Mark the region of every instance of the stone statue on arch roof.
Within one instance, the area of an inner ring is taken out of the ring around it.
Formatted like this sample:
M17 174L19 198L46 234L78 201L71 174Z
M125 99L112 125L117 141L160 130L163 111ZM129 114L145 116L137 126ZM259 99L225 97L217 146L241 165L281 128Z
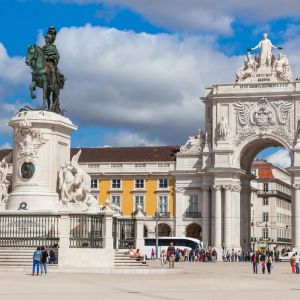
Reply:
M236 73L236 81L239 81L245 79L245 78L253 76L253 75L256 71L258 63L256 61L249 51L248 54L245 56L244 54L244 67L241 67Z
M276 76L283 80L290 81L292 77L292 74L290 66L288 60L287 56L282 54L283 53L279 53L274 64L274 70L276 74Z
M196 135L192 136L190 136L184 145L180 147L180 151L181 153L200 152L203 147L205 143L205 133L200 129L198 129Z
M268 34L266 33L263 34L263 39L253 48L249 48L246 50L251 51L258 49L260 50L258 56L258 67L271 67L272 63L272 49L276 49L280 50L284 49L282 47L273 45L270 39L268 39Z

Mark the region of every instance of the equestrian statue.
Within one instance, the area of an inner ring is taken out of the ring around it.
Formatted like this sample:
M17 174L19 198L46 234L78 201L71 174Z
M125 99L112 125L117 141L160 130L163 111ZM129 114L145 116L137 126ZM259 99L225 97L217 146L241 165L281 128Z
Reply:
M42 47L35 45L36 44L28 46L25 63L32 69L32 80L30 87L31 98L35 100L36 96L35 91L37 86L43 90L43 106L38 110L46 110L61 114L62 112L59 99L60 90L64 87L65 78L64 76L57 67L60 57L59 53L54 43L56 38L57 31L54 26L50 26L45 37L45 45Z

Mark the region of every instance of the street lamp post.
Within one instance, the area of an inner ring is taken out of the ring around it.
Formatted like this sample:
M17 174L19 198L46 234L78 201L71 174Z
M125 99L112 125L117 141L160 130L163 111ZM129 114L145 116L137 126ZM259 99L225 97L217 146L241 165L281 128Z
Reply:
M155 233L156 243L155 247L156 245L155 256L157 260L158 258L158 221L160 220L161 214L157 212L156 212L154 216L154 219L156 223L156 228Z
M251 222L252 232L252 247L253 253L255 250L255 245L254 230L254 222Z

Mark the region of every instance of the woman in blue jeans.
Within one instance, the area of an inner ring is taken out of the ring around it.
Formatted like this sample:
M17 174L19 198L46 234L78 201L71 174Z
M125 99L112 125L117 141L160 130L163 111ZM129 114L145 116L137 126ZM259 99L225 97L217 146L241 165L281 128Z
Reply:
M36 274L39 275L39 271L41 262L42 255L41 248L39 247L36 248L38 249L34 252L33 257L32 276L33 274L34 276L35 270L36 268Z

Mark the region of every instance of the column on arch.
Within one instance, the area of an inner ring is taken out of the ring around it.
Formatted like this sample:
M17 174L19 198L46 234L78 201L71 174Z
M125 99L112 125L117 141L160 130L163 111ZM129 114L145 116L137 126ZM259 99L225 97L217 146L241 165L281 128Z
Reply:
M222 204L221 199L222 201L221 193L222 189L222 185L214 185L214 228L212 229L214 232L214 236L213 247L216 248L220 249L222 244Z
M208 244L209 245L211 244L210 231L211 233L210 226L210 195L209 186L202 186L202 232L202 236L203 242Z
M300 251L300 184L294 184L293 186L294 190L292 194L293 198L292 199L292 230L293 250L296 251Z
M240 198L241 188L239 184L236 184L232 185L232 248L236 251L237 251L241 249L241 223L240 212L241 212L240 208L241 202Z
M225 191L224 206L224 247L231 250L232 248L232 189L231 185L227 185L223 187Z
M176 186L175 189L175 208L174 212L175 222L175 236L180 237L184 237L185 235L184 224L183 220L184 210L184 205L185 201L184 196L184 191L185 191L184 187L180 186Z
M241 204L240 203L241 211L241 215L240 213L241 219L241 245L242 249L248 251L251 247L251 238L250 240L251 234L251 200L253 196L253 191L251 187L251 180L245 177L241 183L241 195L240 193L241 200L240 198Z

